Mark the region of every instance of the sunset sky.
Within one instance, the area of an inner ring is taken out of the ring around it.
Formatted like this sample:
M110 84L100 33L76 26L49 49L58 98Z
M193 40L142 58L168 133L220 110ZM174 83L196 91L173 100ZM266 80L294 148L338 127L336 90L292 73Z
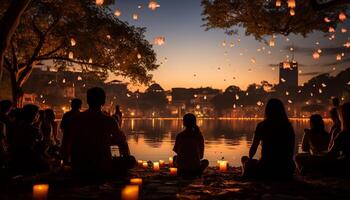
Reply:
M286 37L277 34L276 47L268 47L265 43L256 41L252 36L245 36L242 27L238 36L226 36L222 30L214 30L206 31L201 27L203 23L201 14L202 8L199 0L157 0L161 7L152 12L148 7L148 0L116 0L115 4L111 6L111 10L119 9L122 13L120 19L133 25L147 28L146 37L151 43L156 36L163 36L167 39L164 46L154 46L159 63L163 62L159 69L153 72L154 80L167 90L173 87L202 87L210 86L215 88L224 89L230 85L237 85L244 89L251 83L260 83L263 79L273 83L278 83L278 70L273 71L271 64L276 64L285 59L287 55L291 56L288 46L295 45L295 60L299 62L301 71L299 84L320 73L332 71L334 74L346 68L349 64L350 50L342 46L350 36L349 33L341 33L339 28L344 27L350 29L349 20L339 26L337 30L336 39L331 41L322 33L318 32L311 34L306 38L293 35L288 36L290 42L286 41ZM312 53L320 47L323 51L321 58L316 61L312 59ZM346 53L341 62L336 60L336 53ZM132 13L137 13L141 16L138 21L132 19ZM256 64L252 64L251 58L256 59ZM232 41L236 47L229 48ZM132 89L142 88L133 85ZM137 5L143 5L140 10ZM226 46L221 45L226 40ZM321 43L316 46L316 42ZM265 50L261 49L265 45ZM333 67L337 70L333 71Z

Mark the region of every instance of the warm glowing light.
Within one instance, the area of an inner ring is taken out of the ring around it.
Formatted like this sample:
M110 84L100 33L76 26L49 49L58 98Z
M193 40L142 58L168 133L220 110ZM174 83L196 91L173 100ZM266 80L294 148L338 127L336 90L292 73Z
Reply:
M346 42L344 45L345 47L350 48L350 42Z
M138 20L139 19L139 15L136 13L135 12L132 16L133 20Z
M122 193L122 198L120 199L125 200L138 200L139 194L139 186L137 185L127 185L127 186L123 188Z
M118 10L115 10L114 15L118 17L122 15L120 14L122 14L120 10L116 9Z
M338 61L342 60L342 56L339 54L336 55L336 60Z
M160 46L165 44L165 37L161 36L159 36L154 39L154 44Z
M341 28L341 32L344 33L346 33L348 30L345 28Z
M148 168L148 164L145 160L142 164L143 168L146 169Z
M138 59L141 59L142 57L142 55L138 53L137 56Z
M138 161L138 166L141 167L143 166L143 160L138 160L137 163Z
M177 175L177 168L170 168L170 175L175 176Z
M165 165L165 161L163 160L159 160L159 163L160 167L164 167Z
M73 38L71 38L70 43L71 41L71 46L75 46L76 44L76 40Z
M295 16L295 10L294 9L290 9L290 14L291 16Z
M288 3L288 7L292 9L294 9L296 7L296 3L295 0L288 0L287 3Z
M130 180L130 184L135 185L142 185L142 181L143 182L142 178L131 178Z
M334 33L335 31L335 29L333 27L329 27L329 31L330 33Z
M331 21L327 16L326 18L325 16L324 21L327 23L331 22Z
M151 0L148 5L149 9L153 10L153 11L160 7L160 6L155 0Z
M255 58L251 58L250 60L252 64L256 64L256 59Z
M170 167L173 166L173 157L169 157L169 165Z
M69 59L73 59L74 57L74 53L73 52L69 52L68 57Z
M280 7L281 5L281 0L276 0L276 4L275 2L276 7Z
M156 172L160 171L160 169L159 162L153 162L153 170Z
M93 61L91 57L88 62L91 64Z
M49 185L47 184L38 184L33 186L33 199L36 200L46 200L48 195Z
M96 0L96 5L100 6L103 5L104 1L105 0Z
M270 39L269 44L270 47L274 47L275 45L275 41L272 37L272 39Z
M312 56L314 60L315 59L316 60L320 58L320 56L319 52L314 52Z
M338 15L340 21L345 21L347 17L345 13L343 12L339 13L339 17Z
M219 168L220 172L226 172L227 170L228 162L224 160L217 161L219 162Z

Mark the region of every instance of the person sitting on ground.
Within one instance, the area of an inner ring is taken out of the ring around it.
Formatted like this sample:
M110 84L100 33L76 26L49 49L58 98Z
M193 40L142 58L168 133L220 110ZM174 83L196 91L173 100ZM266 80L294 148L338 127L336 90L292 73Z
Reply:
M249 157L245 156L242 157L243 171L243 176L252 178L267 179L288 179L293 177L295 166L293 158L294 156L295 135L294 130L286 114L283 103L278 99L270 99L267 104L265 110L265 119L257 125L251 147L249 153ZM255 160L253 159L260 143L261 143L261 156L260 160Z
M334 172L338 171L342 173L347 172L349 175L348 170L350 166L350 102L349 102L347 103L346 103L341 106L342 125L342 130L335 139L334 143L328 153L329 158L331 159L330 164L335 166L332 166Z
M128 169L136 166L136 161L134 157L130 155L129 147L127 142L126 137L120 129L116 121L111 117L104 114L101 109L105 103L106 97L104 90L101 88L96 87L88 90L87 93L87 102L89 106L89 109L79 114L73 119L71 133L72 133L71 150L71 161L73 173L79 177L82 178L86 177L100 179L106 178L111 175L122 171L124 172ZM110 146L117 145L121 156L113 160L112 158Z
M115 110L115 112L112 116L117 122L119 125L120 128L122 124L122 118L123 114L120 109L120 106L118 105L116 105Z
M193 177L200 176L203 172L208 166L209 164L208 160L202 160L204 155L204 138L199 128L196 123L196 119L195 115L189 113L183 116L183 124L186 129L176 136L176 139L173 151L178 155L174 157L174 161L175 165L178 169L178 175L188 177Z
M328 148L330 150L334 143L335 138L336 138L341 131L341 123L337 109L333 108L330 112L330 116L333 123L333 124L330 130L330 140Z
M310 117L310 128L312 129L305 129L304 131L304 135L302 141L302 151L309 153L313 155L319 155L324 153L327 152L330 139L330 138L329 134L325 131L325 127L324 122L321 116L322 115L315 114Z
M71 110L63 114L62 121L61 120L60 127L62 132L62 136L61 153L62 159L64 164L69 164L69 161L70 159L68 155L70 154L70 149L67 148L71 145L67 143L70 141L71 141L71 136L72 134L70 130L71 125L74 118L80 114L80 110L82 105L82 101L80 99L76 98L71 100Z
M42 140L39 130L33 125L38 119L38 113L39 109L37 106L29 104L24 106L21 110L20 117L15 123L12 130L11 137L12 138L9 142L9 149L11 154L13 167L15 173L26 174L30 174L47 171L49 169L48 165L46 161L42 156L41 152L38 152L38 146Z

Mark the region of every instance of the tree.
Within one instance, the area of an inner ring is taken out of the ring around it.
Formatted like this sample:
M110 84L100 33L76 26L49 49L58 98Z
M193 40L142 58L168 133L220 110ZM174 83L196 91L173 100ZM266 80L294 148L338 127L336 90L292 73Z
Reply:
M340 12L345 12L349 7L345 4L350 2L348 1L334 0L324 4L319 3L317 0L298 0L295 9L295 16L291 16L286 1L282 1L283 3L280 7L276 7L275 0L257 0L253 1L249 0L202 0L204 25L207 30L215 28L224 29L227 34L235 34L238 32L237 28L242 26L245 30L245 34L254 36L258 40L262 40L265 36L277 34L281 34L286 36L292 33L295 34L299 34L305 37L309 33L316 31L328 32L330 26L335 28L338 22L338 16ZM328 24L324 20L326 16L331 20Z
M25 12L15 33L11 41L10 48L6 51L5 58L5 68L10 72L12 87L13 99L15 103L19 103L22 95L22 86L29 77L34 66L43 62L52 62L62 69L79 66L81 71L93 71L96 75L102 79L106 79L108 72L129 78L131 81L143 84L149 83L152 77L148 72L157 68L155 54L150 43L144 37L145 29L132 27L113 16L108 8L96 6L93 2L84 0L72 0L50 1L38 0L33 2L29 9Z

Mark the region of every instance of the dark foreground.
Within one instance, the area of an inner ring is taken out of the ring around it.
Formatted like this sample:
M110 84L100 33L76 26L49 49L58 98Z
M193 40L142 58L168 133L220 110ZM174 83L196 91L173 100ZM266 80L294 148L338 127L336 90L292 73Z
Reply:
M101 183L83 183L73 182L67 173L60 172L54 176L50 175L42 175L41 177L19 178L13 180L1 186L0 199L4 200L11 199L32 199L32 187L33 183L50 183L48 199L60 199L64 200L75 199L121 199L121 190L125 185L129 184L130 177L143 177L143 183L140 192L140 199L264 199L268 200L293 199L350 199L350 179L342 178L327 178L318 176L308 177L296 177L295 180L287 182L275 182L243 180L239 175L240 169L231 169L226 173L222 173L213 168L209 168L206 172L203 177L193 180L186 180L170 176L166 169L158 173L137 169L131 171L129 176Z

